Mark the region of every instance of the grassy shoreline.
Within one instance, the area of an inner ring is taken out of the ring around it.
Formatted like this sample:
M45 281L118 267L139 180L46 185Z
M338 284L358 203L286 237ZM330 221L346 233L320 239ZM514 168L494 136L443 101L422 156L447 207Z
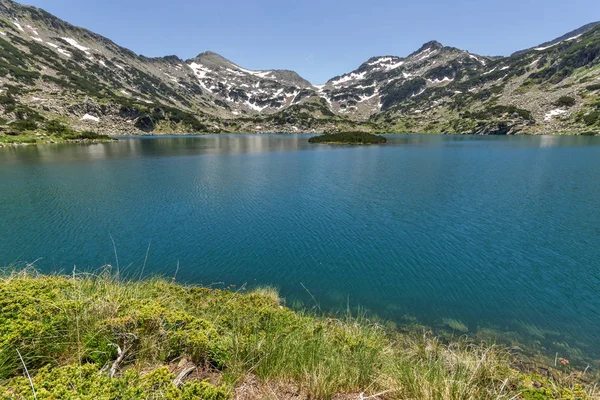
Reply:
M118 139L105 135L88 132L83 132L79 133L73 133L65 136L48 134L23 134L14 136L3 134L0 135L0 147L9 146L24 146L46 144L77 143L98 143L116 141Z
M0 398L31 399L52 399L56 398L109 399L161 398L174 399L247 399L280 398L357 399L361 396L382 399L594 399L600 394L594 384L598 381L591 371L576 371L568 364L556 366L536 365L495 344L474 342L462 337L446 342L425 331L408 334L373 322L361 316L336 318L293 311L285 307L274 289L267 288L246 292L235 292L179 285L170 280L122 281L110 274L69 276L43 275L31 270L3 274L0 283Z

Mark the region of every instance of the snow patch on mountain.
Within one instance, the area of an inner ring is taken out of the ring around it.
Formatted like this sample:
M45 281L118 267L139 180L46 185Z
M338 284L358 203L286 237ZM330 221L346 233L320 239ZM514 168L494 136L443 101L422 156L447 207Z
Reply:
M400 67L401 66L405 64L405 62L403 61L399 61L399 62L391 64L385 65L384 68L388 71L390 71Z
M243 72L231 69L232 68L227 68L226 71L234 75L242 77L242 76L246 76L245 75Z
M243 103L252 109L256 111L260 112L267 108L268 106L268 105L261 107L253 103L252 103L248 100L247 100Z
M329 96L323 94L318 96L323 99L327 102L330 107L330 109L333 105L333 104L330 98L329 97Z
M13 22L14 24L20 31L25 32L24 28L19 24L18 20L15 19Z
M413 57L417 59L417 61L421 61L426 59L430 57L436 53L436 51L432 48L426 48L426 49L415 55Z
M236 66L239 70L251 75L259 77L264 79L268 77L272 79L275 77L269 77L270 74L272 74L272 71L254 71L242 68L243 67Z
M378 91L374 91L376 92L373 95L369 96L361 96L358 102L359 103L365 102L370 100L379 96L379 95Z
M454 81L454 78L446 77L442 78L444 79L440 79L428 80L432 83L437 84L446 82L450 82Z
M563 42L557 42L559 43L552 44L548 46L542 47L538 47L533 50L539 51L542 51L548 49L557 45Z
M486 61L472 54L468 54L468 55L470 58L475 60L479 62L483 65L485 66L486 65Z
M198 79L203 79L207 77L207 74L211 72L211 70L198 63L192 62L192 63L188 65L192 70Z
M39 36L39 34L37 30L33 27L30 25L25 26L31 31L35 34L33 35Z
M405 64L405 62L400 60L395 57L381 57L376 60L366 64L373 67L378 70L383 70L390 71L399 67Z
M422 94L426 91L426 88L423 88L420 92L416 93L413 93L411 97L416 97Z
M94 116L89 114L85 114L81 119L83 121L88 120L96 122L100 122L100 118Z
M273 77L271 71L263 71L261 72L253 72L252 74L261 78L264 78L275 79L274 75Z
M553 119L554 117L566 114L569 112L566 110L558 109L554 109L545 114L544 120L547 121L549 121Z
M59 48L57 48L57 52L58 52L63 55L69 57L73 56L71 54L71 53L63 49Z
M345 75L338 79L331 82L333 84L332 85L336 86L349 82L353 81L362 80L364 79L367 73L368 72L362 72L360 73L353 73L346 75Z
M90 55L89 51L90 49L79 44L75 39L66 37L62 37L61 39L62 39L68 43L72 46L82 51L88 55Z
M582 35L580 34L574 36L558 42L547 46L534 48L534 50L539 51L547 50L548 49L565 42L575 40L577 39Z
M384 63L388 63L394 60L393 57L382 57L368 64L371 65L376 65Z

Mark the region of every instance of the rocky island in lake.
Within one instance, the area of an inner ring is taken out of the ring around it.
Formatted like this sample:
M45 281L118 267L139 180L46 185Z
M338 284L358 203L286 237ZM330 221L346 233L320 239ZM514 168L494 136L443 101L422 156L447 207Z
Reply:
M387 143L387 139L385 137L364 132L342 132L338 133L331 133L309 138L309 143L326 144L351 144L355 145L376 144L382 144Z

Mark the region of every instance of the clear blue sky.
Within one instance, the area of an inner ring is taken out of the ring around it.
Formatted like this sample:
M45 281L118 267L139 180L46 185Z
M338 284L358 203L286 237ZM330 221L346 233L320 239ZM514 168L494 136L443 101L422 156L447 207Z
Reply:
M426 41L433 40L484 55L508 55L517 50L530 47L554 38L587 23L600 20L600 0L594 0L381 0L214 0L20 0L21 3L37 6L67 21L105 36L137 53L149 56L178 55L186 60L206 50L214 51L248 69L292 69L313 83L322 83L332 77L352 70L372 56L385 55L407 56Z

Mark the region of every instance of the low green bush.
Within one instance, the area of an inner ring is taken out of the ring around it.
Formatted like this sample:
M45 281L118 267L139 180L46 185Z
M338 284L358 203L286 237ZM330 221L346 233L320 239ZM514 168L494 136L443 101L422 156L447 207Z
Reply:
M593 91L600 90L600 84L594 84L586 86L586 89L590 91Z
M554 104L559 107L571 107L575 105L576 104L576 100L572 97L568 96L561 96Z
M600 111L593 111L583 116L583 121L586 125L590 126L596 124L596 122L600 121Z
M10 127L16 130L21 132L28 131L32 131L37 129L38 125L35 121L31 120L18 120L11 123Z
M83 131L81 132L72 132L65 135L63 137L68 140L109 140L110 138L109 136L89 131Z

